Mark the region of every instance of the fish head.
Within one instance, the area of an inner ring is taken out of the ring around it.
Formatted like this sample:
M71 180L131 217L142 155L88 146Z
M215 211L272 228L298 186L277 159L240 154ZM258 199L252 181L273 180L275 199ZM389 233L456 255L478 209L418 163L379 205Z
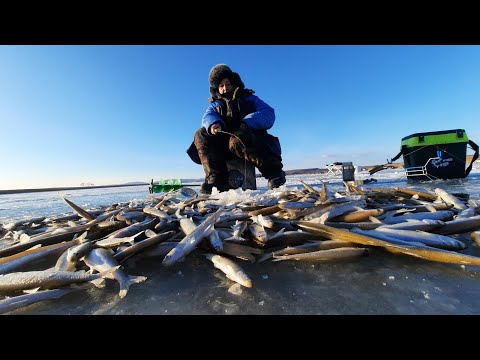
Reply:
M252 280L248 279L244 281L240 284L248 288L252 288L253 286Z
M71 248L67 250L67 260L70 262L77 262L79 260L78 251L74 249L73 251Z
M236 275L236 281L240 284L248 288L252 288L253 287L253 283L251 279L249 278L247 274L242 271L238 271Z
M177 248L173 248L164 258L162 262L162 265L166 266L170 266L179 261L183 259L183 252L178 250Z

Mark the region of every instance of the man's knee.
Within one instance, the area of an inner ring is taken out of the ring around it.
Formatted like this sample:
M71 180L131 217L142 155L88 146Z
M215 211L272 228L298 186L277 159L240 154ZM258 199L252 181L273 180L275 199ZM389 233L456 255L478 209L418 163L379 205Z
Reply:
M203 139L207 134L206 130L202 127L200 128L196 131L194 135L194 139Z
M232 136L231 136L229 140L229 150L237 156L241 158L245 157L244 156L245 151L245 147L243 143L239 138Z

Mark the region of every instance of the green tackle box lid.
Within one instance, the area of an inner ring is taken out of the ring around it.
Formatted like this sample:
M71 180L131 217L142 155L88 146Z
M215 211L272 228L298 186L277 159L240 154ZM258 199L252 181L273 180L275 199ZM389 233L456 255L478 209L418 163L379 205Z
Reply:
M452 130L447 130L430 132L416 133L402 138L401 145L408 147L413 147L431 145L442 144L459 143L468 142L468 138L466 133L464 129L454 129Z

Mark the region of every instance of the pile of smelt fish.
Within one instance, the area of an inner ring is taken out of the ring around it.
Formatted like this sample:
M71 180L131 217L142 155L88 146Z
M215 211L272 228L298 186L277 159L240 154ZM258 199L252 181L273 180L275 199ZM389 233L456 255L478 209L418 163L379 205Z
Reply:
M27 219L0 225L0 314L37 302L61 297L71 292L94 287L105 287L105 281L116 280L119 285L119 297L125 297L131 285L145 281L147 277L131 275L132 262L149 257L156 257L160 266L169 267L181 262L192 252L197 252L232 281L248 288L254 286L251 278L241 266L242 262L259 264L268 261L336 261L357 258L367 255L372 247L382 248L391 253L408 255L431 261L467 265L480 265L480 258L460 252L473 244L480 244L480 206L470 199L468 194L454 194L437 187L434 192L419 188L366 188L345 182L344 191L330 192L325 182L315 188L302 181L302 188L293 190L284 187L227 205L219 200L224 193L215 192L208 196L199 196L194 192L187 197L177 192L156 194L144 202L119 203L97 209L83 209L64 196L63 200L75 211L70 214L48 218L44 217Z

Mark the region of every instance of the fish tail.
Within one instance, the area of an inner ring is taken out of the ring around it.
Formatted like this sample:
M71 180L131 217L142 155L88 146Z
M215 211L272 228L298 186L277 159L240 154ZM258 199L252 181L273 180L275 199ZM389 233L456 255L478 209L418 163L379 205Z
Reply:
M148 278L144 276L133 276L129 275L126 281L121 281L120 286L119 297L122 298L126 296L128 292L130 286L135 283L139 283L144 281Z
M121 288L119 292L119 296L120 298L124 298L127 294L128 292L128 288L123 288L123 289Z
M130 283L139 283L144 281L148 279L147 278L146 276L129 276L129 279Z
M89 281L95 285L95 287L100 288L104 288L106 286L105 283L105 279L103 278L100 278L96 279L91 281Z
M223 249L223 241L218 237L209 236L209 242L213 249L217 251L222 251Z
M105 271L101 272L100 272L97 274L99 278L103 278L111 276L112 273L120 268L121 265L120 265L113 267ZM92 271L95 269L91 268L89 269Z

